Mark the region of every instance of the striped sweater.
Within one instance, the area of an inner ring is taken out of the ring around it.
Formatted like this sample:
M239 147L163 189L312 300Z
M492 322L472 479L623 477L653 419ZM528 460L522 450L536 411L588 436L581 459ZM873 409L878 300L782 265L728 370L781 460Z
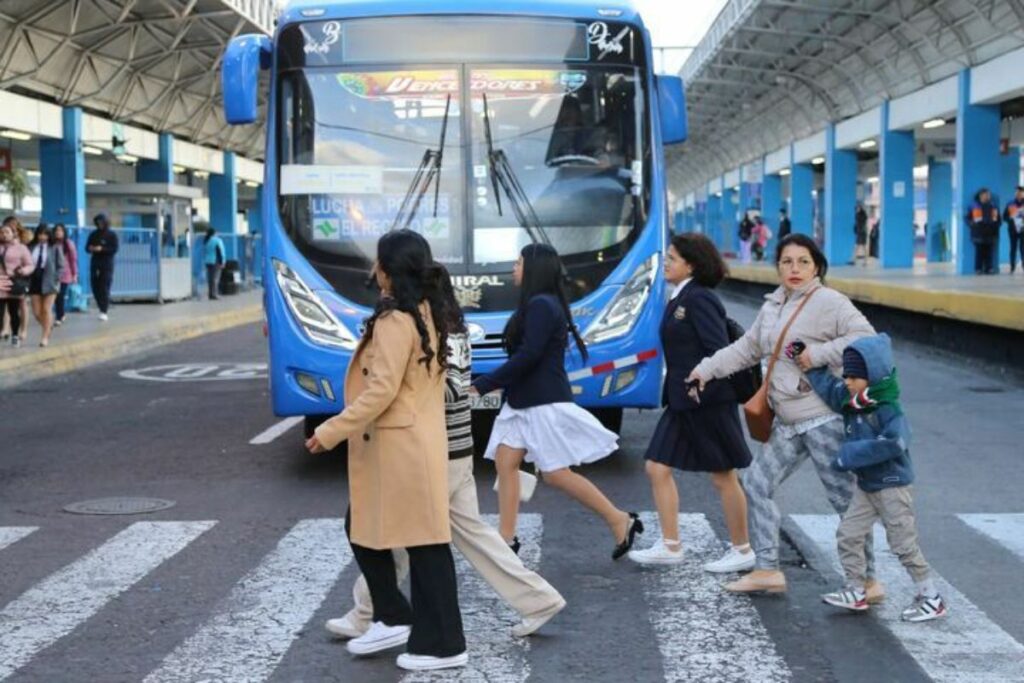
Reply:
M449 459L473 456L473 441L471 427L471 413L468 389L471 379L471 348L466 334L448 334L448 366L445 384L445 404Z

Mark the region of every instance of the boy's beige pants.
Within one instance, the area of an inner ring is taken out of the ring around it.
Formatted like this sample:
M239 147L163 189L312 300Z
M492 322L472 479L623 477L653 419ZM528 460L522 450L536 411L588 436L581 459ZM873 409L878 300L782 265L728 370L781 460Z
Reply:
M448 461L448 474L450 519L453 543L466 559L503 600L525 618L544 611L561 600L560 594L541 576L527 568L494 528L483 521L480 516L473 470L473 457L465 457ZM371 597L364 577L360 574L353 588L355 606L347 615L350 622L362 628L368 628L373 614ZM408 555L403 549L394 550L398 581L402 581L408 572Z
M864 550L866 540L872 532L873 523L879 519L885 529L888 544L915 582L920 582L929 576L930 569L919 547L910 486L901 486L868 493L857 487L837 531L838 553L849 585L863 588L867 577L867 567Z

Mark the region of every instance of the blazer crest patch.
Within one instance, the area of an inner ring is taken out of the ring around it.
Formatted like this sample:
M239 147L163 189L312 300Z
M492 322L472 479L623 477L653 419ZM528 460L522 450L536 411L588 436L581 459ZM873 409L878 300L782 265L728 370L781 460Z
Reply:
M686 314L686 310L684 306L680 305L675 308L673 312L673 317L677 320L681 320L685 319Z

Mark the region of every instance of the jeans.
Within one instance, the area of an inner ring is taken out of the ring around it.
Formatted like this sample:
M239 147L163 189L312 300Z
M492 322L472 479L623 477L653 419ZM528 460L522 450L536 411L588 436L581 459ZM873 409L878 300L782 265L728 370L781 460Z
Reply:
M1024 268L1024 234L1017 232L1015 226L1011 223L1007 223L1009 239L1010 251L1010 258L1011 272L1016 270L1018 250L1020 255L1022 271Z

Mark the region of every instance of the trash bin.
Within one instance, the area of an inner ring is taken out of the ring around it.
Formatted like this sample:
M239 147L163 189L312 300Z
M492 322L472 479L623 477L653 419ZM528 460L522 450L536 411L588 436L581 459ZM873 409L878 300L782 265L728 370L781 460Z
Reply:
M223 295L233 295L238 293L241 280L241 276L239 270L239 264L237 260L227 260L222 270L219 283L219 293Z

